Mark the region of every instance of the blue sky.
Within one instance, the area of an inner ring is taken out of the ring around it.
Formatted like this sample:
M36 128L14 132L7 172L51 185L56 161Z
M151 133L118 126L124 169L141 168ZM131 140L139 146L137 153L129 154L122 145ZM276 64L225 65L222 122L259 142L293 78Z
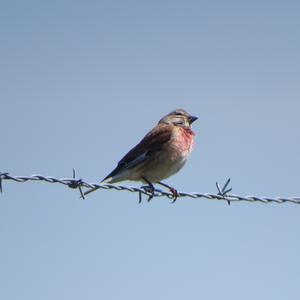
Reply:
M2 1L0 5L0 62L1 170L16 175L29 175L37 173L59 177L70 177L74 166L78 176L95 183L108 174L123 155L143 137L163 115L176 108L183 108L200 118L193 127L197 135L196 147L188 163L182 171L166 181L179 190L189 192L216 192L215 181L225 182L229 176L232 180L233 192L240 195L275 196L299 196L299 125L300 97L299 88L300 72L299 5L297 1L114 1ZM101 191L90 195L86 201L79 200L79 193L61 186L33 182L24 184L4 182L0 213L0 299L7 299L209 299L295 299L299 294L299 207L295 205L236 203L229 206L224 202L183 198L171 206L168 199L159 198L139 205L137 195L125 192Z

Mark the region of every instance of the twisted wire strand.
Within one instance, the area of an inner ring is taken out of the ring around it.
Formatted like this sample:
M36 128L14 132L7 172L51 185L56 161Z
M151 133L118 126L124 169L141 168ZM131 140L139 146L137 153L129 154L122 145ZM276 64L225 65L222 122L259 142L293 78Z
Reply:
M85 199L81 188L92 188L96 187L100 189L110 190L125 191L139 194L140 200L142 194L149 196L152 194L146 189L142 187L125 186L121 185L88 183L80 179L75 179L75 170L73 170L73 178L58 178L36 174L29 176L13 176L6 172L0 172L0 192L3 192L3 181L7 180L17 182L19 183L31 181L43 181L49 183L56 183L61 184L73 189L79 189L82 198ZM273 203L279 203L277 204L287 203L300 204L300 197L259 197L250 195L248 196L241 196L228 193L233 189L226 189L231 179L228 179L222 189L217 182L218 194L208 193L194 193L178 192L178 198L188 197L193 199L202 198L210 200L225 200L229 204L232 202L239 202L243 201L250 202ZM155 189L154 193L154 197L167 197L171 199L173 198L172 193L164 191L160 189Z

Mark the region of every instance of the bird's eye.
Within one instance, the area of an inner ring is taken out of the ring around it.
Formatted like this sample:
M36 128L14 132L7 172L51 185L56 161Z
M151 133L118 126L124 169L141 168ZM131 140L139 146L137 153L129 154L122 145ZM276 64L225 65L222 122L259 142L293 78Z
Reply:
M179 115L179 116L183 115L182 112L176 112L175 115Z

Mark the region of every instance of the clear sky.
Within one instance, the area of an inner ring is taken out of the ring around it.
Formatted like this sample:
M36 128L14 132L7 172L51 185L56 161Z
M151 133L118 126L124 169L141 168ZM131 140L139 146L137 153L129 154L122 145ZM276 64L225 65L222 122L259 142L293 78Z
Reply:
M141 139L163 115L176 108L183 108L200 118L193 127L197 135L196 148L184 169L166 182L183 192L216 192L215 181L225 182L229 176L232 180L233 193L242 195L273 196L300 196L299 180L300 152L300 64L300 1L27 1L0 1L0 99L1 143L0 170L16 175L29 175L37 173L59 177L70 177L74 166L79 177L94 183L108 174L124 154ZM168 199L159 198L139 204L137 194L112 191L97 191L84 201L79 199L79 193L59 185L4 182L4 191L0 198L0 298L8 300L77 299L210 299L277 300L299 298L300 206L289 204L234 203L230 206L225 202L183 198L171 206Z

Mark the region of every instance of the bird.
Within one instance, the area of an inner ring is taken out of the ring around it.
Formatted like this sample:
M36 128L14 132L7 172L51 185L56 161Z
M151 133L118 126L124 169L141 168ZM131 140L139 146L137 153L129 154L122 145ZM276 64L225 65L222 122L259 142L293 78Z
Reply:
M126 180L133 181L139 181L147 185L147 188L150 193L148 200L149 201L153 198L155 189L153 184L159 184L169 189L172 194L173 202L177 199L178 193L176 189L162 182L164 179L168 178L178 172L185 164L194 147L195 134L191 127L192 123L199 118L191 115L185 109L177 109L162 117L155 127L146 134L138 144L134 147L120 160L115 169L102 180L101 184L122 182ZM84 196L92 192L96 191L99 187L94 187L84 192Z

